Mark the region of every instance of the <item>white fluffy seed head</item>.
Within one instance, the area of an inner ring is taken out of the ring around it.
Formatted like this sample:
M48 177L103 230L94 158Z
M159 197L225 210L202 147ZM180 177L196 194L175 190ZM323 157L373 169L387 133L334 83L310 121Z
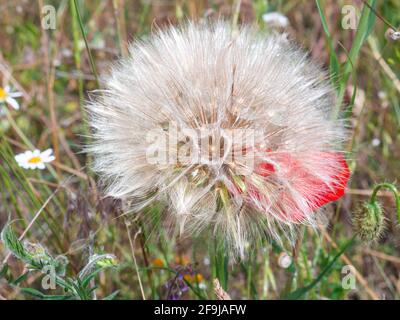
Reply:
M334 102L334 95L324 73L300 50L283 36L260 34L251 27L242 27L234 33L226 22L203 24L190 23L180 28L172 27L165 31L159 31L143 41L136 41L130 47L130 56L119 61L105 80L104 87L88 106L94 141L89 149L94 155L94 168L103 180L108 195L129 200L135 210L140 210L154 201L167 203L180 231L190 233L210 228L216 233L224 236L235 254L243 254L246 243L253 243L256 236L268 234L279 240L284 235L291 239L298 223L314 223L315 213L310 211L310 199L303 195L318 193L309 183L303 183L306 176L311 174L329 186L337 173L337 163L330 157L318 157L318 153L339 151L344 135L343 123L329 119ZM190 156L194 154L201 157L187 159L182 154L182 146ZM302 172L292 168L292 162L301 163ZM209 161L215 150L219 151L216 161ZM195 146L204 146L200 151ZM260 166L268 172L260 171Z

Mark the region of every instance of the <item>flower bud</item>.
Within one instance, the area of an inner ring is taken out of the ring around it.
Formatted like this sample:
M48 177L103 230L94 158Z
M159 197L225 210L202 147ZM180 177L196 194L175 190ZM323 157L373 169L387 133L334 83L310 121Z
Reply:
M361 207L356 211L353 222L354 227L355 231L362 240L368 242L377 241L380 237L384 229L384 218L381 206L378 202L375 201L371 202L367 202L363 203Z

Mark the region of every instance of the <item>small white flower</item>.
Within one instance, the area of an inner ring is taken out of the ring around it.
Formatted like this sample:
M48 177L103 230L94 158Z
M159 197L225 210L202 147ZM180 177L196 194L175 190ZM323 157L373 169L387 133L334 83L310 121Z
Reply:
M283 252L279 255L278 260L278 265L282 268L286 269L287 268L291 265L292 261L292 258L285 252Z
M387 98L387 94L386 92L381 90L381 91L378 92L378 95L379 99L384 100Z
M272 26L276 27L280 27L284 28L288 26L289 25L289 21L287 17L278 12L271 12L263 14L262 18L265 23Z
M375 147L379 146L381 142L378 138L374 138L372 141L372 146Z
M48 149L42 152L41 151L36 149L32 152L31 150L16 155L15 158L19 166L25 169L45 169L45 163L48 163L56 159L56 158L52 155L53 151L52 149Z
M386 31L385 35L388 40L390 40L395 41L400 39L400 31L397 31L391 28L390 28Z
M19 104L15 98L23 96L21 92L11 92L11 88L8 86L3 87L5 88L0 87L0 103L7 103L16 110L20 109L19 108Z
M199 286L200 289L205 290L207 289L207 286L205 282L200 282L198 286Z
M392 37L393 40L399 40L400 38L400 33L398 30L397 32L393 32Z

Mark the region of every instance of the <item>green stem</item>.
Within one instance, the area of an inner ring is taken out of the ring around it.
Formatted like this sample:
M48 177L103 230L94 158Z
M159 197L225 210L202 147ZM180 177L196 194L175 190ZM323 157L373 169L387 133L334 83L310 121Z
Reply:
M377 194L378 192L381 188L385 188L389 190L393 193L395 200L397 213L397 217L399 224L400 222L400 195L398 190L393 184L389 183L380 183L374 187L373 192L370 198L370 204L374 204L376 201Z
M114 0L112 1L113 5L114 13L116 25L116 29L117 39L119 49L122 56L126 56L127 52L123 42L122 27L122 21L120 21L120 16L121 18L120 10L122 9L124 12L124 8L121 8L120 9L120 5L119 0Z
M238 23L240 12L241 4L241 0L236 0L234 3L234 12L232 18L232 27L234 31L236 31L238 27Z
M81 65L80 51L79 46L79 32L77 22L78 18L77 15L73 1L71 1L70 4L70 10L72 19L71 20L72 26L73 46L74 56L74 60L76 68L79 73L78 80L78 91L81 105L84 100L83 81Z
M77 0L73 0L74 5L76 12L79 25L81 30L82 36L84 40L85 46L88 53L89 59L93 74L94 74L96 81L98 87L100 87L100 84L94 61L92 56L91 51L89 47L88 42L84 28L82 20L77 2Z
M227 290L228 282L228 270L229 258L228 254L229 254L226 249L225 241L222 239L218 239L218 237L215 241L215 271L216 279L217 277L220 282L221 286L224 290Z
M332 268L336 262L345 251L355 242L356 236L355 234L350 240L347 241L339 251L331 260L326 266L320 274L308 285L304 287L298 289L286 296L285 299L290 300L295 300L299 299L309 291L315 287L323 278L324 276L328 275Z
M336 105L334 111L333 117L337 119L341 105L342 105L346 88L346 85L350 76L352 68L354 67L356 58L361 48L363 43L368 35L369 23L370 14L373 14L369 6L372 7L375 0L369 0L368 5L364 5L362 11L360 20L358 25L356 34L346 62L344 68L343 74L340 86Z

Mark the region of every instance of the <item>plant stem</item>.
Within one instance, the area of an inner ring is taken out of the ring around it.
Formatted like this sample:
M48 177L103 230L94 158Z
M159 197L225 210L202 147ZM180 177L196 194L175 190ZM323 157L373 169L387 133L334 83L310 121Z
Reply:
M400 195L398 190L393 184L389 183L380 183L374 187L373 192L371 195L370 200L370 204L374 204L376 201L377 194L378 192L381 188L385 188L389 190L393 193L395 199L397 214L398 223L400 223Z
M129 229L130 224L128 220L125 219L125 223L128 237L131 249L131 251L135 267L138 279L139 285L143 300L146 300L142 283L136 258L134 250L134 241L132 241L132 238L130 232L130 227ZM135 240L140 231L140 230L135 234L134 238Z
M76 12L79 25L81 30L82 36L84 40L85 46L88 53L90 63L92 71L95 77L96 81L98 87L100 87L100 84L98 76L95 65L90 48L89 47L88 42L84 28L81 16L77 2L77 0L70 0L73 1Z
M356 34L346 62L344 66L344 69L341 80L336 104L333 115L334 118L337 118L341 105L342 105L346 88L346 85L350 76L351 72L355 65L355 62L363 43L368 35L367 33L370 15L372 12L369 7L370 5L372 7L375 0L369 0L368 3L369 6L364 5L362 11L360 20L358 25Z
M221 286L225 291L227 290L228 282L228 271L229 257L226 248L225 241L216 239L215 244L215 275L218 279L220 282Z

